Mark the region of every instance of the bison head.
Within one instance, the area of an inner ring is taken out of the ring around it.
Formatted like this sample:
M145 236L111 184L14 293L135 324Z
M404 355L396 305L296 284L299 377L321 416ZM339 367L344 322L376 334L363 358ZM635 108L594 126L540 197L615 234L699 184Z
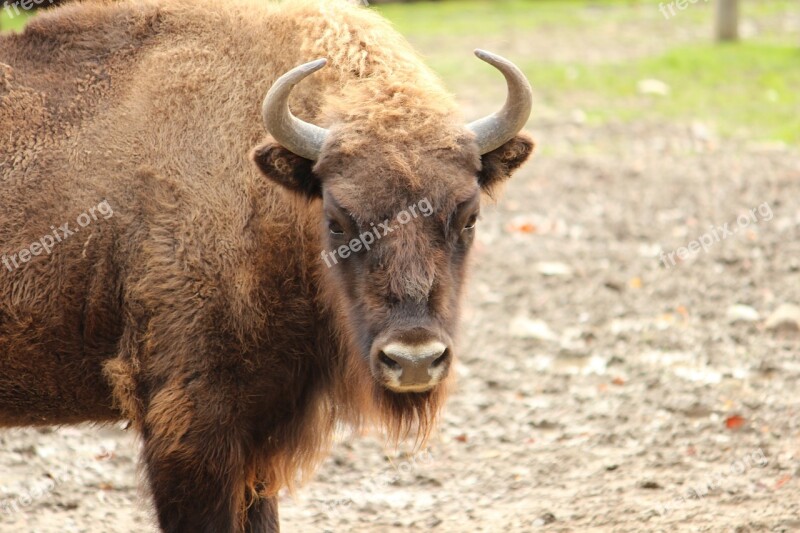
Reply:
M327 63L324 59L301 65L276 80L263 104L264 123L275 141L256 148L252 157L264 174L287 189L319 202L321 255L318 260L344 319L340 329L348 333L357 354L355 358L380 405L387 406L402 418L412 411L417 418L440 396L453 359L458 304L465 274L465 263L476 229L482 192L489 192L527 159L534 145L527 136L519 134L530 113L532 90L518 67L501 57L479 50L475 55L498 69L506 78L509 95L501 111L466 125L441 123L442 136L416 135L400 115L396 121L382 117L380 128L389 136L377 134L368 120L334 123L327 129L300 120L289 111L288 100L292 87ZM354 114L370 115L370 110L355 109ZM360 148L354 148L354 138L361 141Z

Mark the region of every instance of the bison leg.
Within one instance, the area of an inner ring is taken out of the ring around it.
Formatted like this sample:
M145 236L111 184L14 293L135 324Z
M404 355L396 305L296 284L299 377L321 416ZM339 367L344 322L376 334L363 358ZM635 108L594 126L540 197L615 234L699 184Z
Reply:
M277 497L259 498L250 505L247 512L247 523L245 529L245 533L279 533L279 521Z
M245 521L245 473L247 469L246 436L242 433L236 410L215 385L187 380L173 380L153 395L140 428L143 439L143 457L160 526L165 533L242 533ZM209 391L219 395L216 399Z
M169 453L157 438L145 438L144 453L147 473L160 527L166 533L241 533L243 522L243 495L244 483L236 473L243 472L243 465L224 448L210 438L205 439L206 448L186 448L178 453Z

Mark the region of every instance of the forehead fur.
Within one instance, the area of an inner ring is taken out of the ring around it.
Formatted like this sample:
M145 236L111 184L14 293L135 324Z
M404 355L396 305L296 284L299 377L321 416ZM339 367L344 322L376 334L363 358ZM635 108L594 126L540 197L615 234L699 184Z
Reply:
M374 144L362 151L352 152L339 149L337 141L330 144L315 167L315 171L323 181L325 187L345 209L359 218L372 217L388 217L426 198L436 210L449 210L458 203L474 195L478 189L476 175L481 163L470 139L464 137L457 148L426 148L417 142L407 143Z
M309 58L328 57L328 65L295 89L299 101L304 89L311 89L315 84L323 92L315 122L331 129L332 137L325 151L337 153L342 159L353 156L360 160L367 158L384 167L391 167L397 176L405 176L408 185L415 186L414 180L422 174L419 170L421 162L440 158L444 152L469 151L471 134L465 130L463 117L456 103L439 78L424 64L410 45L388 22L372 11L341 1L304 0L293 4L307 25L320 27L300 32L308 36L300 47ZM304 105L297 105L301 118Z

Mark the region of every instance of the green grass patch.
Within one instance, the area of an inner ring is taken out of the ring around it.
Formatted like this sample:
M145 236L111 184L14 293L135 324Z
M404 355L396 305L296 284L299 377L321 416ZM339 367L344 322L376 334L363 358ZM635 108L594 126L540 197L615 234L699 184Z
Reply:
M383 4L373 7L391 21L400 32L412 38L419 36L481 36L494 35L501 36L508 31L534 30L538 28L557 26L568 28L585 27L589 32L600 20L604 23L633 23L646 19L676 24L699 23L711 25L715 0L691 2L684 11L676 10L675 15L668 20L664 18L659 9L660 3L669 4L672 0L450 0L406 3ZM740 8L742 19L783 16L797 9L796 0L766 0L750 1L744 0Z
M505 32L531 30L548 26L577 27L591 24L593 17L599 16L623 19L633 19L636 15L629 9L616 9L625 6L638 5L642 2L627 2L623 0L587 1L523 0L462 0L458 1L424 2L405 4L385 4L377 7L378 11L392 22L399 31L410 38L430 36L442 37L453 36L502 36Z
M486 42L502 53L504 45L527 74L537 93L549 107L565 115L572 109L581 108L593 122L664 119L688 120L697 119L715 126L721 134L800 143L800 40L783 22L796 11L796 0L768 0L742 3L742 29L757 27L759 33L751 35L744 31L742 43L721 46L711 42L714 12L712 1L693 4L666 21L658 9L659 0L615 1L454 0L380 6L379 11L426 54L426 59L454 91L474 94L483 93L488 98L502 98L502 88L481 63L465 56L468 44ZM619 46L635 46L636 40L631 41L631 28L642 44L658 42L648 54L631 54L631 59L619 60L620 54L584 60L580 46L591 52L594 43L610 44L618 32L625 32L628 42ZM540 43L552 35L561 37L560 43L575 43L574 60L555 60ZM671 87L668 96L639 95L636 84L642 79L658 79ZM530 41L538 43L537 52L525 55Z
M9 10L5 9L2 9L2 2L0 2L0 32L7 32L12 31L19 32L23 30L27 21L31 16L29 12L20 9L18 14L15 13L12 8L9 15Z
M525 62L521 66L538 91L543 94L551 106L571 105L582 108L592 119L603 121L660 118L687 120L696 119L712 123L724 134L739 134L800 144L800 47L752 43L728 45L698 45L676 48L661 56L617 64L588 65L582 64L557 64L538 61ZM671 91L665 96L638 94L637 83L644 79L657 79L667 84Z

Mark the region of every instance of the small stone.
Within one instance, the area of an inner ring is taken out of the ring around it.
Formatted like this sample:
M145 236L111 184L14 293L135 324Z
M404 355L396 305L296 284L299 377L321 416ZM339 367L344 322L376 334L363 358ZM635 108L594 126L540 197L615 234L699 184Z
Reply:
M579 346L562 346L558 352L558 357L564 359L574 359L581 360L586 358L591 355L588 350Z
M539 273L545 276L570 276L573 272L571 267L565 263L557 262L540 262L536 264L536 268Z
M533 319L522 316L518 316L510 323L510 334L515 337L520 338L528 338L546 341L552 341L557 340L557 336L544 321L537 319Z
M765 325L768 330L775 330L784 329L792 331L800 331L800 307L793 304L782 304L767 318Z
M729 307L726 312L727 320L732 323L741 322L756 322L761 318L757 310L747 305L740 304L736 304Z
M534 521L534 526L542 526L547 525L553 523L557 520L553 513L547 511Z
M54 446L40 445L34 446L35 454L39 457L45 459L56 456L59 450Z
M443 523L443 520L437 516L434 516L430 518L425 521L427 528L432 529L437 527Z
M663 81L655 79L642 79L637 84L637 90L640 94L660 96L668 96L671 91L670 87Z
M661 489L662 487L659 483L653 480L646 480L639 483L639 487L641 488L650 490Z
M554 429L561 427L561 425L557 422L545 419L529 422L529 426L539 429L549 430Z
M582 125L586 123L587 119L587 114L581 109L577 108L572 110L570 114L571 119L574 124Z

